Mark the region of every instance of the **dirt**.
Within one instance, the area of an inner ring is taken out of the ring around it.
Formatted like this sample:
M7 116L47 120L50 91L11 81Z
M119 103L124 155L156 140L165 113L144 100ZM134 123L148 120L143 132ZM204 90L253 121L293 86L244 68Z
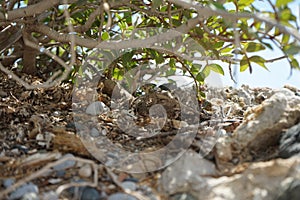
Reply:
M177 101L171 97L169 105L168 95L162 95L164 99L158 99L157 94L144 95L137 100L137 104L133 108L138 107L136 115L139 127L151 124L147 112L148 107L158 102L166 105L168 120L164 125L163 130L160 134L144 135L147 131L141 131L141 137L138 141L134 136L127 134L116 125L114 114L101 114L92 117L84 112L73 112L72 101L73 84L68 83L49 89L26 90L4 74L0 74L0 142L0 182L9 179L13 179L15 184L7 188L0 184L0 193L8 196L2 198L6 198L21 185L31 182L39 188L39 195L42 199L44 194L50 191L56 191L61 199L76 199L76 195L68 190L70 183L77 188L76 180L86 180L86 185L94 188L106 198L116 193L129 194L139 199L169 199L168 194L161 192L158 180L164 169L139 175L122 172L108 168L91 154L81 140L76 125L74 121L74 116L85 122L96 120L100 129L105 131L105 135L109 140L130 152L143 151L151 151L159 149L168 144L175 136L181 120L176 113L178 108ZM189 149L198 153L207 151L201 144L201 140L214 135L220 123L227 133L232 133L242 122L247 106L242 107L223 122L212 120L214 111L207 102L199 102L199 121L201 125L197 132L194 140ZM64 156L70 154L75 157L71 157L77 164L65 170L64 174L59 176L52 171L47 171L64 161ZM140 187L135 191L129 191L121 184L126 180L133 180ZM93 172L84 177L79 171L83 168L83 163L92 166ZM102 100L104 96L108 107L109 97L105 94L98 90L99 94L95 100ZM214 151L206 153L206 158L214 163ZM39 83L39 78L30 77L24 78ZM150 194L142 190L143 186L151 188ZM239 165L234 173L239 173L243 165Z

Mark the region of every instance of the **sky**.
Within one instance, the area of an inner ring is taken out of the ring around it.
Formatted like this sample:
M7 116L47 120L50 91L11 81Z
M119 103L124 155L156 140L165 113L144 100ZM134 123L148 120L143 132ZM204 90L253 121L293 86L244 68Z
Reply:
M267 63L266 66L268 67L269 71L268 71L257 65L253 65L253 71L251 75L248 69L244 72L240 72L237 69L237 74L238 84L236 85L230 78L229 71L226 67L224 68L225 76L222 76L213 72L207 80L208 84L214 86L234 86L238 87L244 84L253 87L262 87L281 88L287 84L295 86L300 89L300 70L293 70L291 77L290 74L291 73L289 64L287 60L281 60L271 63ZM260 51L258 54L266 59L271 59L277 57L282 56L282 53L278 50L271 51L271 50ZM296 0L291 6L292 12L296 15L298 19L298 23L300 23L299 11L300 1ZM255 1L256 6L262 9L268 9L266 1L259 1ZM300 53L296 58L300 64Z

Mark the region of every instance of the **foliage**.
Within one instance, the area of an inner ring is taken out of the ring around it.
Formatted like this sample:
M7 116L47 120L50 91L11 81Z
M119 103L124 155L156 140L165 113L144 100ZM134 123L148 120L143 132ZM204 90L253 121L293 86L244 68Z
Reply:
M295 31L299 30L296 17L289 6L292 1L278 0L274 3L268 0L258 3L270 7L269 11L264 10L253 0L235 0L219 1L199 0L195 1L198 5L209 8L213 11L218 11L214 14L201 14L196 8L188 9L183 7L184 3L180 1L166 1L162 0L142 1L132 0L120 1L114 0L107 3L96 0L68 0L67 6L59 3L63 1L53 1L54 6L36 11L36 14L29 16L10 16L10 11L17 11L28 6L35 5L37 1L0 1L2 21L0 25L2 32L0 38L5 41L14 35L15 30L22 29L30 34L34 41L38 41L39 46L45 48L55 55L59 57L66 63L70 62L72 49L68 33L72 32L68 25L65 7L70 15L70 21L79 42L75 39L76 47L76 58L72 65L73 71L70 78L77 73L84 73L81 68L83 60L90 55L93 49L92 45L79 40L84 38L94 42L96 47L99 42L108 41L112 39L127 40L136 34L136 30L151 27L161 28L167 30L171 29L175 30L193 19L198 18L198 23L181 36L169 43L161 42L165 45L183 44L188 38L193 40L188 47L181 49L181 53L195 56L197 52L202 59L201 63L186 59L178 54L174 54L151 48L129 48L119 55L118 59L111 63L105 73L110 78L120 79L129 71L145 63L168 64L169 68L162 72L161 76L169 77L180 72L184 75L194 78L195 82L201 85L212 70L223 75L225 69L237 63L240 67L240 71L253 71L254 64L267 69L267 64L280 59L287 59L290 64L291 69L300 69L298 61L295 57L299 52L299 41L281 28L251 16L262 16ZM8 68L13 62L22 65L22 56L18 42L14 41L5 46L5 42L1 42L0 49L2 61ZM40 50L36 57L38 70L43 72L46 78L59 68L56 60L47 56ZM274 48L280 49L283 56L268 58L262 57L259 53L267 49L274 50ZM221 12L235 16L235 14L253 14L249 17L225 17ZM106 52L106 56L114 58L114 52L111 50ZM7 61L13 57L15 57L11 63ZM45 27L50 29L46 31ZM159 33L153 33L153 36Z

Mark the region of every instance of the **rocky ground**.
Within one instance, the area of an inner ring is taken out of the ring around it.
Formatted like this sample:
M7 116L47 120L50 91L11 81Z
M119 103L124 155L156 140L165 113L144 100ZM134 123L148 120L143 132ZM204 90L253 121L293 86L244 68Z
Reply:
M94 89L90 87L74 88L68 83L55 88L28 91L1 73L0 92L0 198L7 199L130 199L187 199L191 200L195 199L273 199L300 199L300 93L298 89L291 86L276 90L268 88L251 88L244 86L239 89L227 87L220 89L206 89L207 100L195 103L185 94L182 99L176 97L176 91L185 92L178 89L168 91L157 89L133 96L126 94L111 101L112 84L105 81ZM146 154L164 148L169 144L172 151L155 154ZM129 107L119 104L124 96L128 99ZM161 112L160 108L157 104L162 105L167 112ZM178 115L184 108L186 115ZM117 149L126 149L127 154ZM181 150L186 150L184 154L180 154ZM143 160L145 154L148 160Z

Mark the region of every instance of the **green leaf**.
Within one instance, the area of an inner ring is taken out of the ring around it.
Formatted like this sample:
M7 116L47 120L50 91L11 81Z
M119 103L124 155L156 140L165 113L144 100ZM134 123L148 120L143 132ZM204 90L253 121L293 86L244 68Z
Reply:
M271 44L261 41L262 45L263 44L268 48L272 50L273 50L273 48Z
M196 74L200 71L201 67L201 65L199 64L193 64L191 67L190 71L194 74Z
M287 5L288 3L294 1L292 0L276 0L276 5L275 3L276 7L279 7Z
M249 58L250 62L253 62L261 66L267 70L269 71L267 67L265 65L265 61L266 63L265 59L259 56L253 56Z
M296 60L298 59L292 58L290 62L290 64L292 68L300 70L298 69L300 69L299 64L300 63Z
M290 35L288 34L284 34L282 37L281 43L285 45L288 44L290 37Z
M174 69L172 68L176 69L176 62L174 58L171 58L169 62L169 63L170 68Z
M224 71L222 67L218 64L210 64L206 66L208 69L220 74L224 75Z
M166 73L167 78L168 76L172 76L175 75L176 71L176 69L171 68L167 70Z
M128 52L123 55L122 56L122 61L126 64L132 62L133 52Z
M162 5L163 4L162 0L152 0L152 8L155 9Z
M200 82L204 82L204 81L206 77L206 76L203 72L199 72L196 77L196 80Z
M113 73L113 78L117 80L122 80L124 73L124 71L117 68L114 68Z
M214 50L215 48L219 48L223 47L224 43L223 41L220 41L213 44L213 46Z
M101 38L104 42L105 41L109 39L110 37L108 32L103 32Z
M261 26L262 23L260 22L256 22L255 21L254 26L257 30L260 30Z
M225 47L227 48L223 48L221 51L221 53L227 53L232 51L233 49L233 47Z
M240 72L244 72L245 70L249 68L249 63L246 56L244 56L240 62Z
M162 53L158 53L156 57L155 58L156 63L159 64L164 62L164 58Z
M210 65L206 65L201 72L201 73L204 78L204 79L209 76L210 72L211 69L208 67Z
M255 0L239 0L238 2L237 0L239 7L239 8L243 8L248 6L252 4L254 1Z
M291 45L284 46L283 51L288 54L290 55L294 55L299 53L300 51L300 46L299 46L295 44L291 44Z
M288 8L286 8L280 12L280 19L284 21L287 21L291 18L292 14L290 9Z
M248 52L255 52L263 50L265 50L265 46L260 43L250 42L248 43L247 43L243 46L245 46L245 50Z

